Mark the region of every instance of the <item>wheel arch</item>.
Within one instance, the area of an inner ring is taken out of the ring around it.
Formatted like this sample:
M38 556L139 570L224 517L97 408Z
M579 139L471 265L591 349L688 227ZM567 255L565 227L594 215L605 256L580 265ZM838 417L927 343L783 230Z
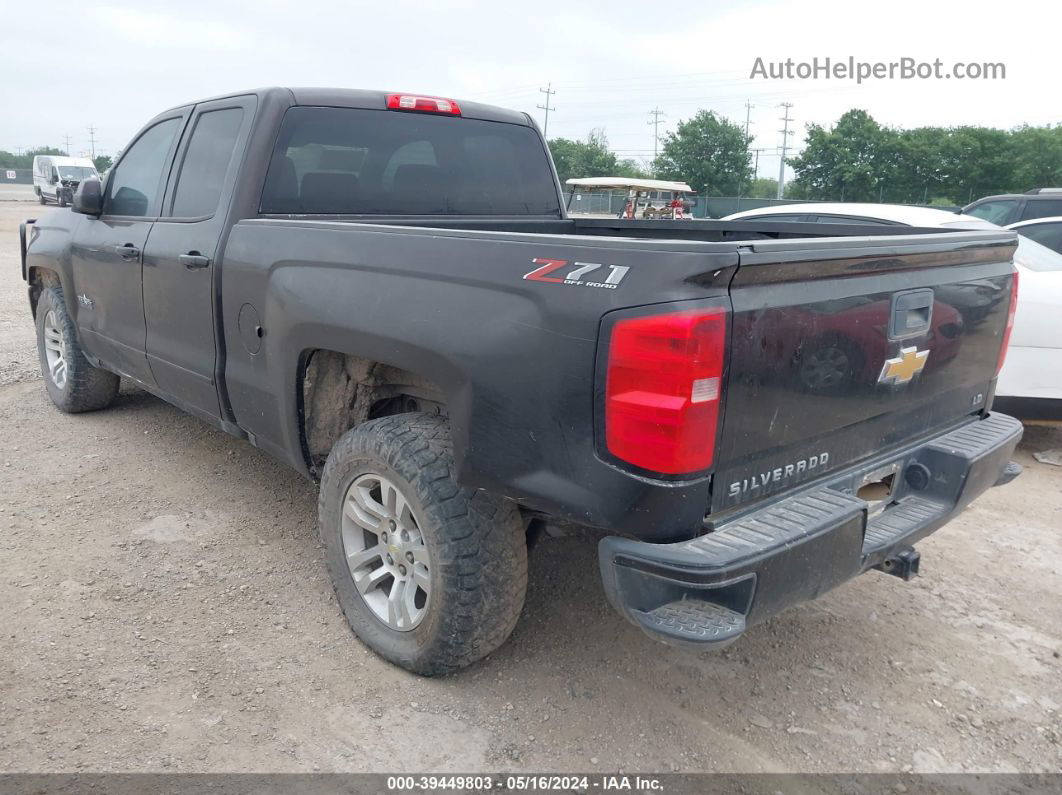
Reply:
M27 282L32 316L36 321L37 307L41 294L46 287L54 287L62 289L61 278L57 270L43 266L30 266L27 271Z
M305 463L311 474L318 476L333 445L345 432L370 419L407 412L419 412L431 415L449 416L449 402L446 390L436 381L416 371L346 352L325 348L308 348L299 357L296 381L296 399L298 410L299 441Z

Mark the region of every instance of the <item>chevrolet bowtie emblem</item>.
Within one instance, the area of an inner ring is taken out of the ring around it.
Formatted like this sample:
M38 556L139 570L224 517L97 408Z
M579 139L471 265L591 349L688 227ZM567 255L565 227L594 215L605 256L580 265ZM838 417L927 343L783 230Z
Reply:
M925 366L930 351L918 351L916 347L901 348L899 356L885 360L878 382L886 384L902 384L911 381Z

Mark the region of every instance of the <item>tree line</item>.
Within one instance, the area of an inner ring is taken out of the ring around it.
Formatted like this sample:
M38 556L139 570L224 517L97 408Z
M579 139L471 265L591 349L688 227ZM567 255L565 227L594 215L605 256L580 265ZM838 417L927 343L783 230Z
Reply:
M1038 187L1062 187L1062 125L1035 127L1026 125L1009 130L972 126L896 129L880 124L864 110L854 109L845 113L832 127L808 124L801 153L787 160L795 175L785 188L785 198L817 200L861 201L961 205L991 193L1021 192ZM604 131L595 129L585 141L554 139L548 141L562 181L572 177L615 176L648 176L686 181L698 192L713 196L775 197L777 181L754 176L749 143L741 126L711 111L701 110L664 137L659 156L645 167L633 160L622 160L609 151Z

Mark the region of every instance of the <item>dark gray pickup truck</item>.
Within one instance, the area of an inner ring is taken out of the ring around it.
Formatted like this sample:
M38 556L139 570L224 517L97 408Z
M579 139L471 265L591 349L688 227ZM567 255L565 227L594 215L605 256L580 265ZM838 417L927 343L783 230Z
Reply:
M84 181L69 209L55 210L23 226L23 263L48 395L63 412L103 409L114 399L121 377L282 459L320 484L319 525L338 599L356 635L384 657L421 674L451 671L487 655L508 637L521 611L527 578L527 542L546 526L591 528L599 534L600 571L608 597L622 614L658 640L708 649L730 643L755 622L873 568L909 579L919 568L914 543L941 526L984 490L1019 473L1009 459L1022 431L1018 421L990 411L1015 304L1014 234L891 227L753 222L569 219L545 142L528 115L475 103L387 92L271 88L184 105L157 116L129 144L104 183Z

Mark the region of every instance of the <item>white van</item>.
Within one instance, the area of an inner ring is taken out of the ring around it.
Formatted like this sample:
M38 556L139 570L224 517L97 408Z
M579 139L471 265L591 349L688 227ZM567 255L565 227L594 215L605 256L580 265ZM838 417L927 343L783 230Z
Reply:
M51 155L45 156L40 155L33 158L33 177L34 191L42 205L50 201L57 203L60 207L64 207L71 202L74 193L81 180L88 178L99 179L99 174L90 159Z

